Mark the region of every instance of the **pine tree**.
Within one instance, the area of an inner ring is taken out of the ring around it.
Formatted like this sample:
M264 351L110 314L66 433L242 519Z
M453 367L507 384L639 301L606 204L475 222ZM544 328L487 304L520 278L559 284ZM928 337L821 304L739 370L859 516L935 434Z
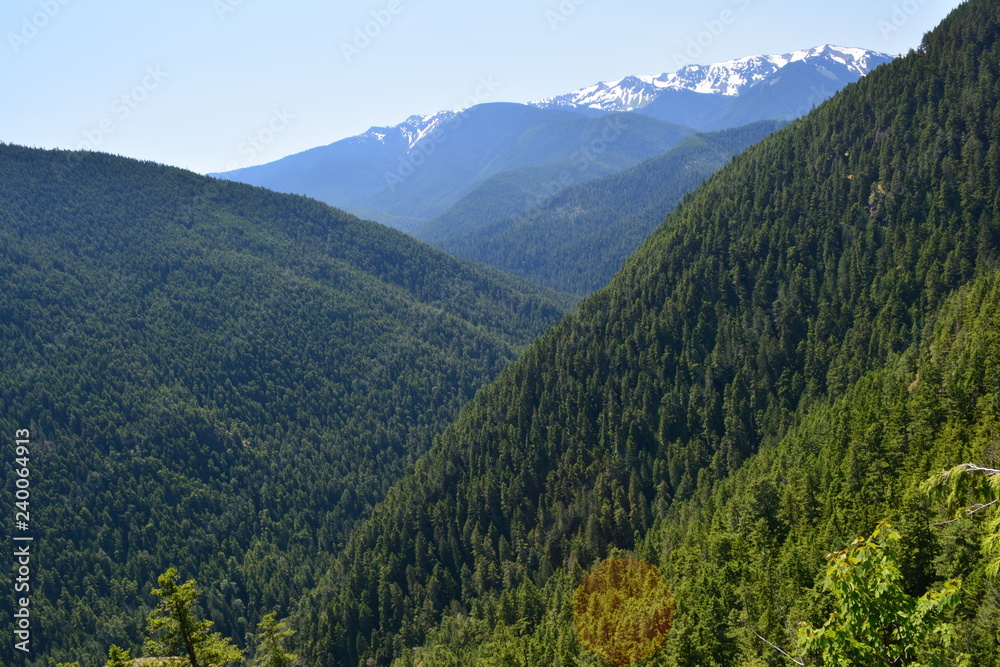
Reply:
M105 663L105 667L131 667L133 661L130 649L124 649L116 645L112 645L109 649L108 656L109 660Z
M254 667L289 667L299 661L299 657L286 649L285 642L295 631L288 629L284 621L279 622L276 618L276 612L271 612L263 617L257 627L257 640L258 644L257 655L253 662Z
M147 632L151 635L144 644L144 652L151 656L172 657L176 656L184 658L191 667L218 667L243 660L242 652L219 633L211 633L212 621L198 620L194 608L199 594L194 579L178 586L178 572L172 567L158 578L159 587L151 591L161 600L147 618Z

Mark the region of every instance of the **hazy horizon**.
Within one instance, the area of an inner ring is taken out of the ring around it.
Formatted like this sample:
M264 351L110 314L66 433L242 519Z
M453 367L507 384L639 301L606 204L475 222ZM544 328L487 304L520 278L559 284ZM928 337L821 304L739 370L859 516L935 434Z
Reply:
M0 107L1 141L45 148L87 148L175 165L204 173L260 164L361 133L373 126L396 125L409 116L465 107L471 102L524 102L635 74L661 74L691 63L709 63L752 55L785 53L829 43L897 54L918 46L922 35L960 3L956 0L882 0L816 4L776 0L718 0L697 5L634 0L609 6L590 0L469 4L450 1L432 5L403 0L382 0L335 5L301 0L281 4L235 0L124 1L15 0L0 9L5 38L0 79L8 93Z

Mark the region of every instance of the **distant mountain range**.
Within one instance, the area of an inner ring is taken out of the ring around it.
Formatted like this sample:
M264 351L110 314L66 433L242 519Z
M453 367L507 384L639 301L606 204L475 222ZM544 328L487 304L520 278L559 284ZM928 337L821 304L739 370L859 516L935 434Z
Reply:
M305 194L358 215L414 233L490 180L505 183L495 200L500 201L513 192L520 203L555 194L558 190L627 169L667 151L694 133L735 128L762 120L791 121L893 57L865 49L826 45L782 55L753 56L709 65L690 65L676 72L652 76L630 76L616 81L599 83L571 93L524 104L499 103L479 105L466 110L412 116L394 127L373 127L362 134L265 164L213 175L284 192ZM498 216L516 214L508 205Z
M283 192L305 194L358 215L410 231L443 213L480 184L501 173L524 168L549 166L545 175L533 175L528 186L562 188L624 169L664 152L696 132L690 128L642 115L591 117L556 109L541 109L519 104L490 103L452 114L440 114L421 121L413 119L393 128L373 128L364 134L263 165L226 173L218 176Z
M742 95L758 84L776 85L780 74L788 65L802 64L834 81L850 82L863 76L879 65L891 61L893 56L864 49L825 45L781 55L758 55L707 65L689 65L675 72L652 76L629 76L617 81L599 83L565 95L534 101L529 104L540 108L585 109L606 112L620 112L641 110L656 100L667 91L687 91L704 94L734 97Z

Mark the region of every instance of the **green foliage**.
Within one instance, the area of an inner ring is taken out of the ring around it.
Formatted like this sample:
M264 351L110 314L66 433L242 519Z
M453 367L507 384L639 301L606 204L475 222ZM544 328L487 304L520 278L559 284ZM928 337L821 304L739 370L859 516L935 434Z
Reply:
M153 657L184 657L190 667L220 667L241 661L243 657L242 652L218 632L212 633L212 621L198 619L195 608L199 594L195 580L189 580L183 584L178 584L178 574L175 568L170 568L158 578L159 588L153 588L152 593L159 598L159 602L147 618L147 632L149 636L144 645L144 652Z
M924 489L937 495L946 490L946 505L953 507L971 499L975 504L959 509L956 518L968 517L993 507L1000 503L1000 470L986 468L970 463L964 463L931 478L924 485ZM993 509L991 518L986 521L983 529L982 546L984 554L990 559L986 567L987 573L994 577L1000 576L1000 511Z
M122 648L114 644L109 648L108 655L108 660L103 667L132 667L133 661L130 650Z
M956 627L946 620L956 605L960 589L959 580L947 580L940 591L929 591L919 598L912 597L904 591L894 543L900 539L900 534L883 521L870 536L855 539L848 549L829 555L830 566L824 579L824 587L832 592L837 602L837 609L820 628L804 625L799 629L798 648L804 654L818 656L821 664L839 667L851 667L855 665L886 666L903 664L940 666L969 664L966 658L949 655L948 649L956 640Z
M284 621L278 621L276 612L270 612L262 618L257 627L257 648L255 657L252 663L255 667L290 667L300 659L286 648L286 642L295 632L289 629Z

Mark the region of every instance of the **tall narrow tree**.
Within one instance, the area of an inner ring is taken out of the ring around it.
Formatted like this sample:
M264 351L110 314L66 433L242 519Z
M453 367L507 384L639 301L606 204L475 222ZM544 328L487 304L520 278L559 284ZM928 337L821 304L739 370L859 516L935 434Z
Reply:
M299 657L286 648L285 642L295 631L288 628L283 620L278 622L276 612L271 612L263 617L257 627L257 654L253 662L254 667L290 667L299 661Z
M150 635L144 646L144 651L148 656L184 658L190 667L218 667L243 660L242 652L219 633L212 633L212 621L198 620L195 611L198 593L196 582L191 580L179 585L177 569L171 567L158 578L159 587L151 591L159 598L159 603L147 618L147 631Z

